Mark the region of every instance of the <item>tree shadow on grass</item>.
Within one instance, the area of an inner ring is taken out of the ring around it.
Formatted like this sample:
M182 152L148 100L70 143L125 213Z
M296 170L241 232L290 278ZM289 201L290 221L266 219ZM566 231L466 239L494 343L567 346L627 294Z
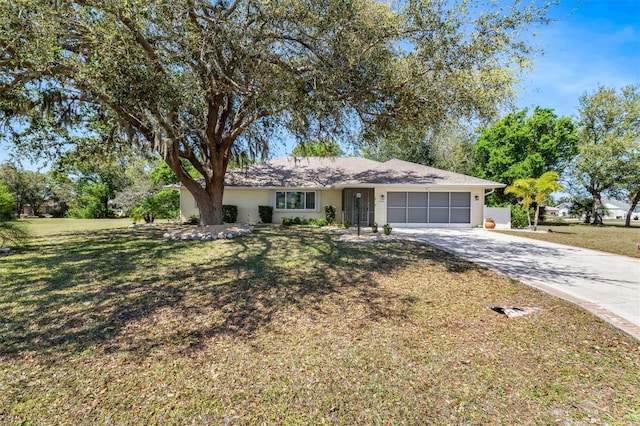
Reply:
M345 294L354 302L364 305L371 314L370 319L406 315L407 309L418 300L410 297L401 298L380 288L375 277L426 259L445 264L449 270L462 272L476 266L419 243L406 241L395 241L362 244L339 242L336 235L311 228L284 229L275 227L258 229L252 235L231 241L199 242L167 241L158 230L112 230L51 239L16 256L0 269L0 357L21 357L25 351L57 359L97 346L106 352L125 351L144 356L156 350L197 350L206 340L216 336L249 339L285 311L291 309L322 311L322 302L328 295Z

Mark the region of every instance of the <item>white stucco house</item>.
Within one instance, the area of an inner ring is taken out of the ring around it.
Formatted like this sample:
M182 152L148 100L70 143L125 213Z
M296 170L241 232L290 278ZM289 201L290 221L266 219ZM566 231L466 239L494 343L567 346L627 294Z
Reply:
M356 224L359 203L360 224L366 226L376 222L381 225L387 223L396 227L445 227L468 228L482 225L485 192L506 186L499 183L395 159L383 163L356 157L284 157L238 169L230 170L226 173L223 203L238 206L238 222L259 223L258 206L267 205L274 207L273 221L278 224L282 217L324 218L324 205L336 206L336 218ZM182 221L200 213L193 197L185 187L177 186L180 191L180 205Z
M566 217L569 216L569 211L571 210L572 204L573 203L564 202L555 206L558 210L558 216L562 217Z
M622 202L618 200L607 198L602 198L603 207L607 210L603 218L606 219L626 219L630 206L629 204Z

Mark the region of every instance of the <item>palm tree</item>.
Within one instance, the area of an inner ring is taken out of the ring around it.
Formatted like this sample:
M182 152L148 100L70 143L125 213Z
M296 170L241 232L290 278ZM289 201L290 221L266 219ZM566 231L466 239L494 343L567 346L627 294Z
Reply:
M540 207L547 197L552 193L563 189L563 186L558 182L559 176L557 172L551 171L545 173L537 179L533 178L518 179L510 186L505 189L505 193L511 193L521 200L523 207L527 213L529 227L536 231L538 223ZM536 202L536 207L533 226L532 228L529 212L530 207L533 202Z

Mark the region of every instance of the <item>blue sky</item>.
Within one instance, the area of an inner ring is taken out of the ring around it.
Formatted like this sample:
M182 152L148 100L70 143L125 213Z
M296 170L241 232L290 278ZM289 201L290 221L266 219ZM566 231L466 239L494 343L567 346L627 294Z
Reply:
M550 15L556 22L537 30L536 43L545 50L543 54L535 58L534 69L524 76L523 81L518 88L519 97L516 104L519 108L539 106L553 108L559 116L576 116L580 96L587 92L592 92L600 85L617 88L630 84L640 83L640 0L560 0L560 5L552 8Z
M523 75L521 84L517 86L518 98L515 105L518 109L538 106L554 109L558 116L576 116L579 97L586 92L592 92L600 85L617 88L640 82L640 0L560 0L560 5L552 7L549 15L556 21L550 25L538 28L533 42L545 52L535 57L533 69ZM7 160L7 147L0 147L0 163ZM274 154L285 155L281 146L274 146ZM28 168L35 169L36 167L24 164Z

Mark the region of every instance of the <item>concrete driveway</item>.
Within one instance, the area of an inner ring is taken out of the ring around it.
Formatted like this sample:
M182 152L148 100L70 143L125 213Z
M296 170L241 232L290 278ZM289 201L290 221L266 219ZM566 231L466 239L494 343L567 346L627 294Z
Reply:
M507 275L556 296L575 303L636 338L640 340L640 260L638 259L498 233L481 229L403 229L395 228L393 232L406 238L418 240Z

